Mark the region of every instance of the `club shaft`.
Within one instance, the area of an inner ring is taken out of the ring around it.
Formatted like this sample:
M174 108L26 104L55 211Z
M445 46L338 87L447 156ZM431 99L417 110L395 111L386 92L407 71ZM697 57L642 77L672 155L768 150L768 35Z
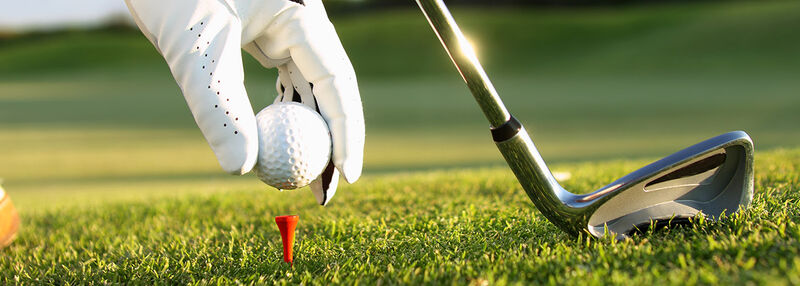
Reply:
M555 179L522 125L510 115L478 60L472 47L460 30L442 0L416 0L471 92L492 126L492 135L498 148L525 191L537 208L551 221L569 233L576 234L582 230L586 218L580 214L578 209L564 205L560 199L572 195L562 188Z
M478 60L473 48L462 33L442 0L416 0L453 62L493 128L499 127L510 119L510 115Z

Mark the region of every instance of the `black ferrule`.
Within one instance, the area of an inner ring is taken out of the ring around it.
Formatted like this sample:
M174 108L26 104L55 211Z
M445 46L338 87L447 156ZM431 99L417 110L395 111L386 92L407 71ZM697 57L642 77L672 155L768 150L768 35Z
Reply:
M497 142L502 142L512 138L517 135L517 133L521 130L522 126L518 120L512 116L510 116L509 120L501 125L495 128L491 129L491 133L494 141Z

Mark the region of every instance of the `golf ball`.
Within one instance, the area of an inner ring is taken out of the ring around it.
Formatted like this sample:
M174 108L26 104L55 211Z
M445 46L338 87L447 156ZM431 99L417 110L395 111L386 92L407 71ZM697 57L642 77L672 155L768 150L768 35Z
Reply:
M331 153L331 139L328 127L326 123L319 113L305 105L293 102L279 102L266 107L256 115L259 140L258 160L254 170L259 179L269 185L279 189L295 189L308 185L321 174L329 161Z

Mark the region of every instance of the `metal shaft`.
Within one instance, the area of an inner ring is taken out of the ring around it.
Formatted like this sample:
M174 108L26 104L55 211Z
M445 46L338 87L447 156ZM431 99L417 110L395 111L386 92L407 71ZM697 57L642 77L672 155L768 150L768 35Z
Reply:
M441 0L416 0L434 30L445 48L451 59L467 84L483 112L493 128L499 127L510 119L510 115L478 60L474 50L458 27L455 21Z
M582 213L580 208L564 205L561 201L575 196L562 188L553 176L522 125L510 115L478 60L473 48L462 33L442 0L416 0L471 92L492 126L492 133L495 143L529 197L540 211L552 222L569 233L576 234L582 230L588 218Z

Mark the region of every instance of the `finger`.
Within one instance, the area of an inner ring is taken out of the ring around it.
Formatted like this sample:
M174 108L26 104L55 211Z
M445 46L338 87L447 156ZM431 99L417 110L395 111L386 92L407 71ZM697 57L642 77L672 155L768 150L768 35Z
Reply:
M265 38L256 41L260 52L264 52L266 57L273 58L291 57L304 78L313 85L312 91L316 99L321 114L328 124L332 135L334 164L341 172L347 181L352 183L360 177L363 163L364 131L364 122L362 106L354 71L332 25L328 20L321 2L317 0L308 0L305 7L299 6L288 9L274 19L273 23L265 32Z
M312 86L302 75L293 61L289 60L284 64L277 67L279 75L276 84L276 89L280 97L280 101L287 102L297 102L302 103L319 112L316 100L312 91Z
M285 65L281 65L277 67L278 72L277 85L277 89L282 102L290 102L295 101L295 93L296 93L292 87L292 83L288 71L288 67ZM297 102L299 102L301 98L297 98Z
M252 169L257 160L258 140L255 119L243 82L244 78L241 54L241 24L222 1L154 1L141 0L127 2L137 22L166 60L174 77L181 89L197 124L208 142L224 170L233 174L244 174Z
M336 191L338 183L339 177L339 172L334 166L332 162L329 162L328 166L325 169L321 175L311 183L312 192L320 205L324 206L328 204L334 195Z
M317 104L316 100L312 91L312 86L303 76L299 69L293 61L289 61L286 65L286 69L289 77L291 81L291 86L294 90L296 94L300 96L300 102L310 107L315 110L319 110Z

